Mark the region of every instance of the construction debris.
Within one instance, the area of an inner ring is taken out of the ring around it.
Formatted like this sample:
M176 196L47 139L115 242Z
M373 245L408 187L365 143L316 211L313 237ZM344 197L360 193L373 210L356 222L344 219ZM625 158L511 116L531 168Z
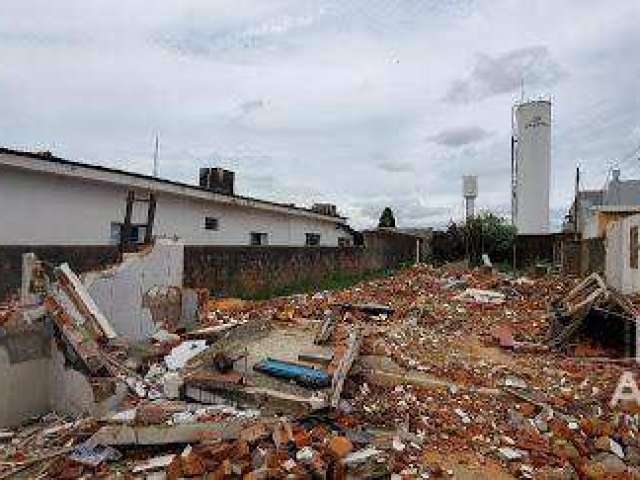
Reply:
M144 342L112 334L108 315L100 311L78 277L66 266L59 267L57 279L44 280L33 302L45 313L35 321L48 323L70 367L89 379L97 392L110 382L126 382L129 394L109 415L92 417L49 414L33 418L19 427L0 431L0 478L248 478L637 478L640 474L640 437L637 405L612 406L610 401L635 340L636 299L617 295L596 275L582 282L548 273L534 279L507 276L487 267L474 270L453 266L437 268L422 265L343 290L276 298L260 302L211 299L198 323L186 331L163 309L162 322ZM13 312L4 329L20 322L15 305L0 310Z

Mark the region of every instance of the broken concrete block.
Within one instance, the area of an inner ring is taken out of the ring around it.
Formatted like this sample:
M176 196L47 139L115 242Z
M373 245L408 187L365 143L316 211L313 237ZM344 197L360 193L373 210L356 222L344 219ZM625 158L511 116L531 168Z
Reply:
M180 398L180 394L181 388L184 383L182 376L180 374L173 372L167 372L163 377L163 391L166 398L171 399L176 399Z
M508 462L519 460L523 458L523 455L521 451L510 447L502 447L497 450L498 457L502 460Z
M169 355L165 356L165 363L170 370L180 370L192 359L207 349L207 342L204 340L194 340L192 341L186 341L175 347L171 351Z
M70 454L68 458L73 461L92 468L95 468L104 462L119 460L122 456L120 452L113 448L108 446L94 445L89 442L85 442L85 443L78 445L74 451Z
M203 422L175 425L158 425L140 426L118 425L107 425L103 427L94 434L92 441L98 444L115 446L120 445L161 445L177 443L197 443L206 438L237 439L243 427L243 421L239 419L232 419L227 421L209 422Z
M382 452L374 448L366 448L349 454L343 458L342 462L347 466L351 466L360 464L368 461L377 457L382 453Z
M164 470L171 464L173 460L176 455L174 453L169 455L165 455L154 457L139 463L134 466L131 473L144 473L153 471L158 470Z
M316 453L314 449L308 446L306 446L298 451L296 454L296 460L299 462L307 463L312 461L313 458Z

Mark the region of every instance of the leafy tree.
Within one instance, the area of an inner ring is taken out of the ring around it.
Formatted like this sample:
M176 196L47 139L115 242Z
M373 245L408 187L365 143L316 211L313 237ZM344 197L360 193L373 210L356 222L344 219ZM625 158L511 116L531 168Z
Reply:
M383 211L380 217L378 226L380 227L395 228L396 224L394 215L392 211L388 206Z
M469 220L465 226L465 232L470 258L472 263L477 264L481 263L481 255L484 253L488 254L492 261L505 261L511 259L513 245L515 241L517 231L515 226L511 224L504 218L496 215L490 212L484 212L479 215Z
M469 220L466 224L458 224L451 220L446 230L434 232L432 242L432 254L435 261L444 262L459 261L469 256L472 265L480 265L482 253L487 253L493 262L512 261L512 250L516 234L515 226L511 225L506 219L489 212L485 212Z

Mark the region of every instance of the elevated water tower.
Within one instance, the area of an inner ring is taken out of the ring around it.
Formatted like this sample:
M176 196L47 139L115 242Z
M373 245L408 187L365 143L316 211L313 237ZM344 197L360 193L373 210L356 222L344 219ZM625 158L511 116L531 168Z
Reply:
M534 100L515 105L513 114L512 157L512 220L517 229L519 234L531 234L536 235L549 233L549 205L551 162L551 102L547 100Z
M467 221L474 217L475 211L475 200L477 196L478 190L477 176L465 175L463 178L463 194L465 201L465 217L466 221Z

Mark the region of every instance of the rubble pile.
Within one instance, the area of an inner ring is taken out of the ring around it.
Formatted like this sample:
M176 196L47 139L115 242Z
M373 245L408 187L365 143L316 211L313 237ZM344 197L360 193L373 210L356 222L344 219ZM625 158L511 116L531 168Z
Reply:
M61 301L45 303L61 341L80 357L80 368L89 376L104 376L126 384L129 394L116 411L102 417L66 417L48 414L13 430L0 431L0 478L204 478L208 479L327 478L559 478L640 478L639 408L634 402L611 404L620 376L635 366L605 341L606 331L593 334L579 317L563 321L576 330L561 343L553 341L558 319L551 306L582 285L578 280L551 274L531 279L498 273L487 268L472 270L451 266L437 268L421 265L343 290L282 297L260 302L231 299L211 299L199 325L191 329L159 328L147 342L132 344L123 339L105 339L109 326L94 308L77 307L85 320L79 336ZM578 310L586 317L595 308L603 308L605 291L598 290L598 301ZM627 313L635 309L634 299L615 300ZM71 299L82 303L82 294Z

